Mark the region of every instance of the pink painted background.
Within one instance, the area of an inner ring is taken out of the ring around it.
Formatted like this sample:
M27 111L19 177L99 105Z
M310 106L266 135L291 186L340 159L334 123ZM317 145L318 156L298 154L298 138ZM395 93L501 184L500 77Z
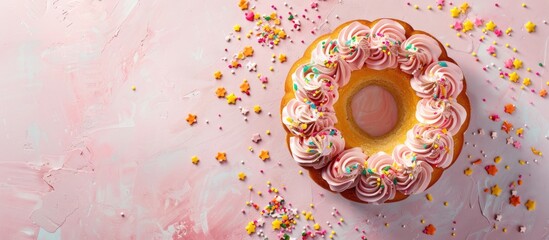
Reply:
M314 22L302 19L302 32L287 32L294 41L286 40L272 50L244 36L255 25L245 20L236 0L175 1L161 0L0 0L0 53L0 148L4 156L0 159L0 235L5 239L238 239L258 238L244 231L245 224L259 217L259 213L245 204L250 200L262 207L275 195L267 193L269 180L293 207L313 212L321 228L336 231L336 239L357 239L364 235L371 239L549 239L549 196L547 188L549 166L545 158L533 155L530 146L549 154L549 101L537 95L549 80L548 61L549 25L542 23L548 19L549 2L544 0L525 0L526 8L513 0L485 1L470 1L471 10L460 18L492 20L502 29L513 28L512 36L495 37L491 32L480 42L482 26L457 38L448 0L442 11L437 9L435 0L424 1L372 0L319 1L318 13L310 8L311 1L286 0L292 11L280 1L250 1L258 13L270 13L274 5L285 19L289 11L321 19ZM293 162L284 142L285 132L280 121L279 106L286 74L292 64L318 35L329 32L341 23L355 19L374 19L383 17L403 19L416 28L430 32L442 42L451 44L448 52L463 68L469 88L467 92L473 105L471 123L466 135L467 144L458 160L428 192L434 201L427 201L424 194L415 195L402 202L379 205L365 205L350 202L319 187L306 176L297 174L301 168ZM246 45L253 46L255 53L251 60L259 65L257 73L239 69L233 76L222 59L239 51ZM521 91L520 84L499 78L498 66L504 69L503 61L512 57L523 59L525 67L517 71L523 77L531 77L532 85ZM523 204L514 207L508 203L510 183L517 180L521 174L524 183L517 188L522 201L535 200L538 207L528 212ZM491 113L524 128L524 138L500 130L501 123L488 120ZM219 85L243 98L235 107L216 97L214 91ZM489 176L483 168L496 156L503 156L496 176ZM249 108L259 104L263 110L262 114L249 113L246 122L237 106ZM242 25L241 40L224 41L236 23ZM287 53L288 63L270 63L272 53ZM242 79L248 79L252 89L249 97L238 91ZM497 183L504 191L498 198L483 191ZM189 112L198 115L198 123L190 127L185 120ZM421 233L427 224L434 224L438 231L432 236ZM214 158L219 150L227 153L228 162L220 164ZM517 149L505 143L508 135L521 142L522 147ZM528 34L523 26L528 20L537 24L536 32ZM517 110L511 115L502 112L505 103L516 104ZM314 223L300 219L293 237L299 237L301 228ZM263 162L257 156L261 149L269 150L271 159ZM486 49L496 40L497 57L489 56ZM266 89L262 88L256 73L269 77ZM272 240L276 237L267 221L263 230ZM212 77L215 70L222 70L225 76L218 82ZM257 144L250 141L254 133L260 133L263 140ZM193 165L190 159L195 154L201 159L199 165ZM237 179L239 171L247 175L245 182ZM470 162L480 158L484 163L473 167ZM467 167L474 169L470 177L462 173ZM489 138L491 130L499 133L496 139ZM500 223L494 220L495 213L503 215ZM518 226L526 226L526 233L518 233ZM287 20L281 25L288 30L292 28ZM334 207L341 216L331 216ZM470 54L478 52L479 62ZM345 219L343 224L337 225L340 217ZM472 134L483 128L484 134ZM493 63L485 72L482 67ZM519 159L529 162L521 166ZM316 35L309 33L316 27Z

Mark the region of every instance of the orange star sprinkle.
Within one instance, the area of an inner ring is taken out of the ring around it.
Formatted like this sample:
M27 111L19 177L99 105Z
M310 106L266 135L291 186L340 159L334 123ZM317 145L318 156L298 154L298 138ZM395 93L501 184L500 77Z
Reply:
M424 233L428 235L434 235L436 231L436 227L434 225L430 224L424 228L423 233Z
M516 109L516 106L513 104L506 104L504 107L504 112L509 114L513 114Z
M254 50L251 46L248 46L244 47L244 48L242 52L245 57L248 57L253 56L254 52Z
M218 80L222 78L223 74L222 75L221 71L218 71L214 72L214 78Z
M548 93L547 90L543 89L539 92L539 96L542 97L546 97Z
M263 150L262 150L259 155L259 158L264 161L270 158L269 151Z
M247 0L240 0L238 4L238 7L242 10L247 10L249 6L249 4Z
M506 121L505 120L502 124L501 129L502 130L506 132L507 133L509 133L513 128L513 124L510 123Z
M192 114L188 114L188 118L187 116L186 120L191 126L197 122L197 116Z
M509 204L514 205L512 206L517 206L521 204L520 196L514 195L512 195L509 199Z
M279 54L278 58L281 63L283 63L287 61L287 58L285 54Z
M220 162L226 161L227 160L226 153L224 152L218 152L215 158Z
M226 94L226 89L223 87L219 87L215 90L217 91L215 92L217 97L220 98L224 98Z
M485 167L486 172L490 175L495 176L498 171L497 167L494 165L489 165Z
M528 211L534 211L536 207L536 202L532 200L528 199L530 200L526 200L528 201L524 204Z
M241 92L246 94L249 95L250 95L250 85L247 80L243 80L243 81L240 86L240 88Z

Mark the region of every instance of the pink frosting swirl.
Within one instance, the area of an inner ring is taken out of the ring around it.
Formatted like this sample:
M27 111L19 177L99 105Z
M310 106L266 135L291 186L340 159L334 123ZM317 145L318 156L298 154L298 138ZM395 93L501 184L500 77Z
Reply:
M323 129L328 127L332 127L337 121L337 119L334 112L320 112L311 104L304 103L295 99L291 99L288 103L284 108L282 113L283 123L285 124L289 131L298 136L310 136L319 131Z
M381 70L387 68L396 68L398 64L398 54L401 43L406 39L405 34L405 29L398 22L388 19L382 19L373 26L371 30L370 43L371 52L370 56L366 61L367 66L372 69Z
M315 68L320 73L326 74L332 76L337 84L342 87L350 81L351 68L348 63L341 58L341 54L338 52L337 45L337 40L331 40L329 38L319 42L314 50L313 49L311 60Z
M465 109L458 103L454 100L447 100L439 99L427 98L419 101L416 108L416 118L420 123L427 124L437 127L441 128L446 129L450 132L452 136L457 134L462 124L465 120L467 113Z
M358 22L354 22L341 30L338 37L338 50L344 60L348 63L352 70L356 70L362 68L366 59L370 56L370 48L368 39L370 32L370 28Z
M339 96L338 87L332 76L319 73L315 73L314 66L312 67L308 65L302 65L292 74L293 88L297 99L304 102L310 101L316 105L320 110L333 108L333 104L337 101Z
M330 163L327 167L323 169L322 174L322 178L327 181L332 191L341 192L345 190L356 186L358 178L361 173L367 157L362 151L361 148L357 147L345 150L338 155L335 160L330 162Z
M455 98L459 95L463 88L463 74L459 66L451 62L442 61L432 63L426 68L425 73L417 77L414 77L411 81L412 88L416 91L417 95L423 98L429 98L442 99Z
M303 166L319 169L325 166L345 148L345 142L339 131L334 128L327 128L312 136L304 138L294 137L290 137L290 147L294 160Z
M442 52L442 50L436 40L429 36L424 34L414 34L404 41L400 47L400 49L398 61L400 65L400 68L403 72L417 76L421 73L424 67L429 65L434 62L437 61Z
M453 156L453 150L454 144L452 136L446 133L441 128L436 128L426 125L417 124L412 129L407 132L407 138L404 144L408 147L420 158L433 165L436 167L446 168L451 164Z
M377 204L385 202L386 200L393 199L396 193L394 181L396 174L396 169L393 168L393 160L390 156L383 152L378 152L370 157L367 161L367 168L361 176L356 188L356 193L358 198L363 201Z
M429 164L419 159L416 154L405 145L399 143L393 151L393 158L395 161L401 168L397 173L396 180L396 189L407 195L415 194L423 192L428 186L430 182L433 169Z

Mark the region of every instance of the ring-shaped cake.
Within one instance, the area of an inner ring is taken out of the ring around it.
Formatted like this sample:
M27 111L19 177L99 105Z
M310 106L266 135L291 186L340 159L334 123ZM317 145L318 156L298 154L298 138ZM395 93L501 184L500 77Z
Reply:
M340 193L346 198L357 202L376 203L399 201L410 195L423 192L440 178L442 172L456 160L462 148L464 131L468 127L470 115L470 104L465 92L466 84L461 68L448 56L442 44L429 34L414 29L406 23L396 19L379 19L374 21L358 20L344 23L331 33L320 37L307 48L302 58L295 62L286 79L284 96L281 105L282 121L287 131L287 142L293 158L299 164L308 169L312 179L326 189ZM396 124L391 130L378 136L364 131L353 118L351 103L353 98L359 91L370 86L381 87L395 98L397 110Z

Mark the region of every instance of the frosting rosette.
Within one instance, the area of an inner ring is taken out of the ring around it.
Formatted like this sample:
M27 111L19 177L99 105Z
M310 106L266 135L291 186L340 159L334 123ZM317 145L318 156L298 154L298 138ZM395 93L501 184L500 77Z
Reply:
M466 111L460 104L453 100L426 98L419 101L416 108L416 119L421 123L430 125L438 127L443 129L447 129L452 135L456 135L465 119L467 115Z
M425 34L414 34L407 39L400 45L400 49L398 61L400 64L400 68L403 72L417 76L421 73L424 68L434 62L437 61L442 52L442 50L439 45L437 41L431 37Z
M451 98L455 98L459 95L463 88L462 79L463 81L463 74L459 66L451 62L445 61L439 61L430 64L425 70L425 74L413 78L411 81L411 85L419 97L424 98L446 99Z
M409 148L406 145L400 144L395 147L392 157L400 168L396 176L396 189L407 195L409 195L423 192L428 186L431 180L433 169L428 163L422 160Z
M408 147L419 157L429 163L441 168L445 168L451 165L453 153L453 139L451 135L439 128L437 128L427 125L416 124L413 128L407 132L407 136L405 144Z
M314 104L310 103L309 104L299 101L293 98L285 107L282 112L283 122L290 131L294 134L298 136L309 136L323 129L328 127L332 127L337 121L337 119L334 112L321 112L317 110Z
M378 152L370 157L367 161L367 165L365 170L361 176L356 187L356 194L359 199L366 202L378 204L386 201L386 200L394 198L396 192L396 188L394 182L397 173L393 166L394 161L393 161L392 157L383 152Z
M370 48L368 38L370 34L370 28L364 25L357 22L354 22L341 30L338 36L338 47L337 49L341 56L341 58L347 62L352 70L357 70L362 68L364 64L366 59L370 56Z
M329 184L331 191L341 192L348 189L356 186L358 178L362 172L364 164L365 164L367 157L362 151L361 148L355 147L356 148L347 149L342 152L337 156L335 160L331 161L329 165L323 169L322 174L322 178Z
M326 74L320 73L314 65L302 65L292 74L293 86L296 98L301 101L305 102L309 101L313 103L321 110L325 108L331 109L335 101L337 101L339 94L337 90L338 87L332 76Z
M366 63L369 68L379 70L387 68L396 68L398 63L398 54L401 43L406 39L405 34L405 29L398 22L388 19L382 19L375 24L371 29L370 44L370 56L366 61Z
M304 167L312 167L316 169L319 169L325 166L339 153L344 150L345 142L339 131L333 128L328 128L319 132L312 136L304 138L296 137L290 137L290 147L294 160Z
M311 62L317 70L321 73L329 75L333 77L339 86L343 86L350 80L351 69L347 62L342 59L337 47L337 40L332 40L328 38L318 43L312 54Z

